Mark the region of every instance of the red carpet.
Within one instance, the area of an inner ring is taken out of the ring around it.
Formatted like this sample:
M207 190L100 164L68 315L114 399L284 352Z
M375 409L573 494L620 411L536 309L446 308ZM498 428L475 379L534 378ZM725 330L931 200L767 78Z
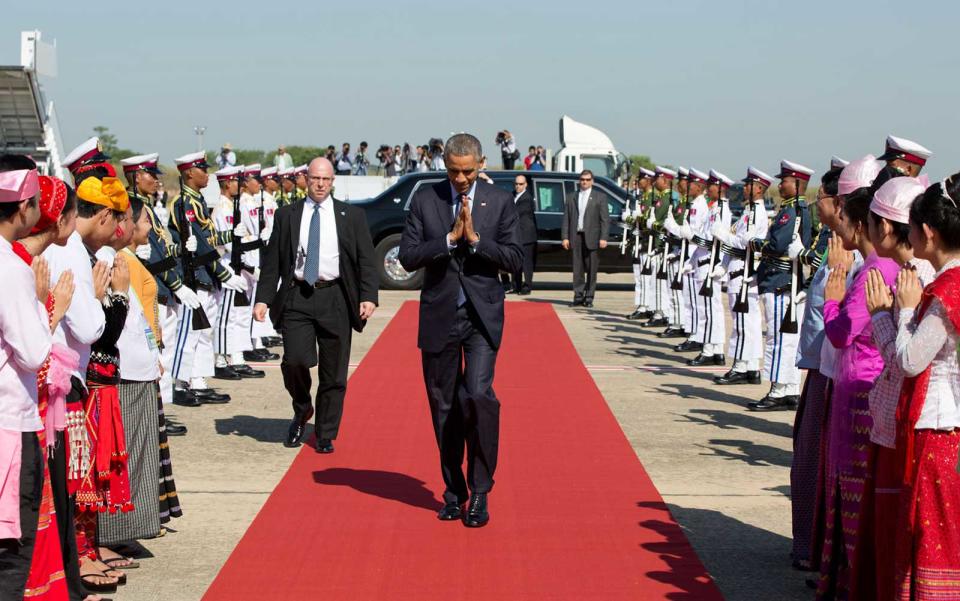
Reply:
M639 599L709 600L722 598L652 484L579 357L550 304L508 303L505 341L498 360L495 389L501 401L501 452L495 487L490 496L491 523L481 530L436 520L442 483L416 345L417 305L411 301L402 307L351 377L337 452L327 457L303 448L204 596L207 601L250 599L394 600Z

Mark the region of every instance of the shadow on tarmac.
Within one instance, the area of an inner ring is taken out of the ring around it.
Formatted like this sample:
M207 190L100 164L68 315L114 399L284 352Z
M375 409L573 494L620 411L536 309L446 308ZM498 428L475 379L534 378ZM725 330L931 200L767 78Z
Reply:
M357 470L349 468L331 468L313 472L313 479L318 484L336 486L348 486L362 493L379 497L432 511L439 511L444 505L436 499L433 492L425 487L425 482L404 474L377 470Z
M275 443L280 443L285 440L290 424L290 419L263 418L247 415L238 415L227 418L215 419L215 429L218 435L232 435L249 437L260 442Z
M737 413L716 409L693 409L687 414L676 414L680 419L693 423L712 426L725 430L729 430L741 428L792 439L792 427L788 424L777 422L772 422L749 413Z

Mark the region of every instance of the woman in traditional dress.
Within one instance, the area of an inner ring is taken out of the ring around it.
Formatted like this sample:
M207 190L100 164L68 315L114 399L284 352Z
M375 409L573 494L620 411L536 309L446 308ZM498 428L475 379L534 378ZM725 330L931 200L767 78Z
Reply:
M50 601L66 601L69 597L68 582L65 577L64 556L59 537L58 520L54 505L49 462L43 461L43 483L38 526L30 570L24 592L24 599ZM76 198L63 181L52 177L39 176L40 194L40 217L29 236L13 244L13 251L36 270L39 279L49 282L49 271L44 260L38 257L51 244L64 245L76 227ZM55 432L63 432L65 428L65 397L69 389L70 373L78 364L78 355L63 345L54 343L51 353L38 373L38 409L44 428L38 431L40 446L45 455L52 450L56 440ZM45 305L52 333L63 317L72 299L74 288L72 274L66 271L47 295Z
M894 447L896 438L895 415L904 375L896 359L896 342L899 311L894 303L893 292L886 284L878 271L872 270L867 277L867 307L871 314L873 341L884 359L885 367L868 397L872 421L867 481L862 504L859 543L861 551L857 558L860 581L873 579L873 587L868 584L859 587L874 591L877 601L889 601L895 598L894 549L901 474L896 468ZM868 234L879 256L891 258L903 269L914 270L923 286L931 282L936 274L929 262L915 257L909 241L909 213L912 202L926 189L925 181L908 177L899 177L886 182L875 194L870 206Z
M898 278L897 301L900 311L897 341L897 361L905 376L896 416L897 424L896 452L901 472L900 510L896 526L897 532L895 572L898 599L960 599L960 476L957 471L960 446L960 370L957 357L960 327L960 174L955 174L941 183L929 187L913 204L910 211L910 241L916 257L928 260L937 271L936 279L923 290L913 270L903 270Z
M863 187L844 197L838 232L846 250L858 250L864 261L848 289L846 268L839 266L830 273L825 290L824 325L826 337L839 352L830 405L826 451L826 523L817 596L821 599L845 598L856 580L855 565L860 500L864 490L871 419L866 396L883 367L883 360L872 340L871 320L865 301L867 276L872 269L877 270L889 286L893 284L899 267L894 261L878 256L868 236L868 213L873 190ZM875 178L882 168L882 163L870 157L863 165ZM845 169L860 166L853 163Z

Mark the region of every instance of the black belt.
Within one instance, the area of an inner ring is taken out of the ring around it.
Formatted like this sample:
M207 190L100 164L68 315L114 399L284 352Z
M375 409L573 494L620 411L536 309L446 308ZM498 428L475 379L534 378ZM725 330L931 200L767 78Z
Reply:
M726 255L733 258L742 259L746 259L746 250L737 248L725 244L721 244L721 252Z
M694 236L692 242L696 245L703 248L710 248L712 245L712 241L709 241L703 238L698 236Z
M255 241L241 243L241 251L246 252L259 249L265 246L264 240L258 239Z
M316 289L327 288L336 285L340 282L340 278L337 278L333 280L317 280L312 286L304 280L295 280L297 284L305 288L310 289Z

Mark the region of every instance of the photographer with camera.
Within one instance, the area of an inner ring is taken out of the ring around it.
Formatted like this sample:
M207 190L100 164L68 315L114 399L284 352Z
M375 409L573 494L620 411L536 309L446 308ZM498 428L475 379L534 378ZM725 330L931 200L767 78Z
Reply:
M396 167L393 155L393 150L389 145L381 144L378 149L375 155L379 163L379 170L381 175L388 177L396 176Z
M517 150L515 142L511 133L506 129L498 132L495 141L500 147L501 151L503 170L513 170L515 163L520 157L520 152Z
M437 138L431 138L428 143L427 147L430 158L430 170L437 171L445 171L446 168L443 156L444 148L443 141Z
M365 155L368 145L366 141L361 141L354 159L355 168L354 175L362 176L366 176L369 163Z
M342 146L342 151L337 155L337 159L335 163L336 169L334 174L344 176L352 174L354 166L353 161L350 156L350 144L345 142Z

